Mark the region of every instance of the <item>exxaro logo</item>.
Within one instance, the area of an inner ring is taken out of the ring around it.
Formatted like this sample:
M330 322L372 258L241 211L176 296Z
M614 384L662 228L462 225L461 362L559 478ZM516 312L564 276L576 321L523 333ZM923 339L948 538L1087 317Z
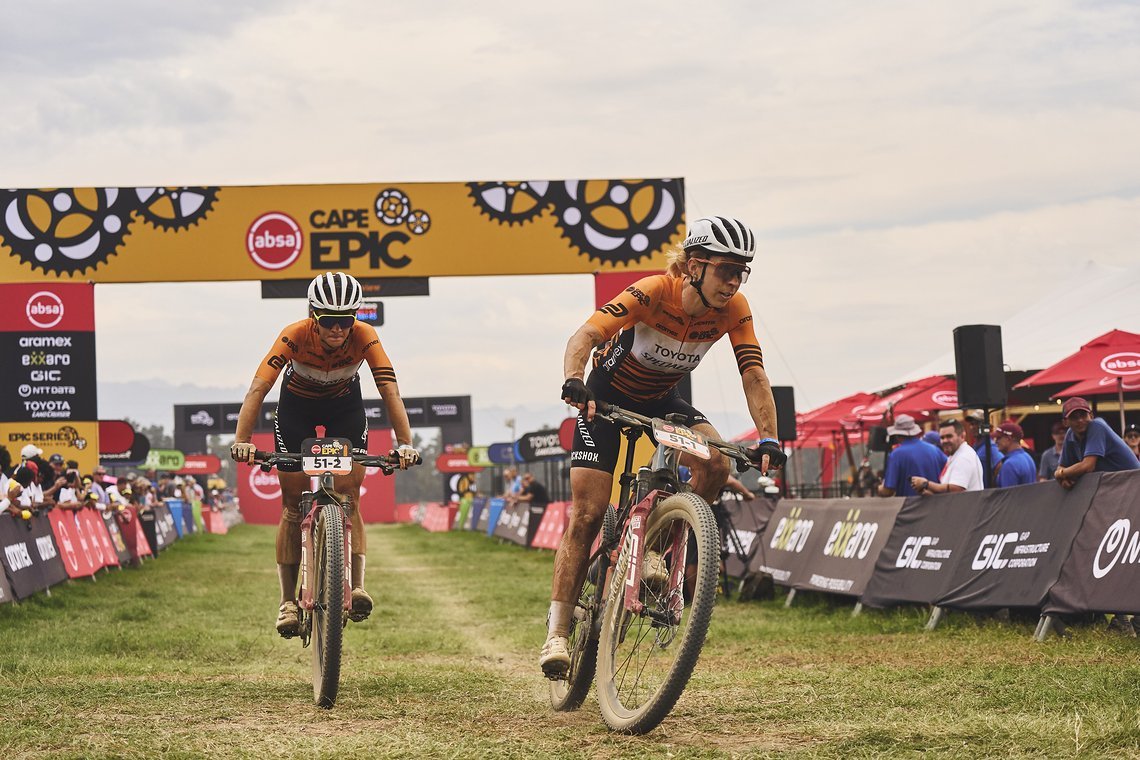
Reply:
M849 510L845 519L835 523L823 550L823 555L839 558L851 558L856 556L860 559L864 559L870 551L871 545L877 533L878 524L874 522L859 522L860 509Z
M1140 532L1132 532L1130 519L1122 518L1115 521L1107 530L1099 545L1093 560L1092 572L1095 579L1102 579L1119 564L1132 565L1140 563Z
M814 521L800 518L803 508L795 507L789 511L788 516L780 518L770 543L770 547L774 549L799 553L803 548L814 526Z

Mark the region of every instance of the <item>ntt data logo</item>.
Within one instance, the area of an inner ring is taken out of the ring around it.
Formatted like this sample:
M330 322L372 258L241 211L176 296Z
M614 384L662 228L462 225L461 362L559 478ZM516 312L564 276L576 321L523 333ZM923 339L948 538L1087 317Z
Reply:
M28 299L25 310L27 318L34 326L44 329L49 329L59 324L64 314L64 306L62 300L55 293L48 291L38 291Z
M301 229L295 220L285 213L271 212L262 215L253 222L248 230L246 244L249 255L258 266L268 270L278 270L286 268L295 262L300 255L303 247L303 235Z
M1101 362L1101 368L1107 373L1115 375L1129 375L1140 374L1140 353L1132 352L1118 352L1105 357Z

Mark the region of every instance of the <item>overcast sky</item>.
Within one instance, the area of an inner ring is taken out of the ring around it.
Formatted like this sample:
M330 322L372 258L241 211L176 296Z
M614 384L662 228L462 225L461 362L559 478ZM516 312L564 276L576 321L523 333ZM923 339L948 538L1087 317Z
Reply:
M722 212L745 219L760 236L756 273L747 285L773 384L795 386L801 411L858 390L875 391L952 347L953 326L1002 320L1055 287L1081 262L1134 266L1140 256L1140 6L1132 2L843 2L773 3L582 2L554 7L541 3L199 2L178 4L116 0L0 5L1 185L15 187L452 181L584 177L685 177L688 216ZM472 394L476 407L523 405L558 420L564 342L593 309L588 275L514 278L434 278L431 297L389 299L383 338L406 396ZM153 380L242 389L281 325L303 315L300 301L261 301L256 283L97 287L98 375L103 384ZM738 419L745 406L730 349L719 345L694 376L695 401L716 420ZM1110 328L1140 330L1134 302ZM477 442L502 439L500 430L476 430ZM99 409L103 417L123 416L125 409Z

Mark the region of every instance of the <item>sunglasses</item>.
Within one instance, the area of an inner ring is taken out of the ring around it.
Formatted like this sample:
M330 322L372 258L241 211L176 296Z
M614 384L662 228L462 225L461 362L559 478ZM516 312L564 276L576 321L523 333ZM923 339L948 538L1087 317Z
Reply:
M346 330L352 328L356 321L356 316L351 314L335 313L314 313L314 317L319 325L327 329L331 329L335 327L339 327Z
M727 282L738 276L742 284L747 283L750 272L750 267L744 265L728 262L715 262L705 259L697 259L695 258L691 260L706 264L712 264L716 275L720 279Z

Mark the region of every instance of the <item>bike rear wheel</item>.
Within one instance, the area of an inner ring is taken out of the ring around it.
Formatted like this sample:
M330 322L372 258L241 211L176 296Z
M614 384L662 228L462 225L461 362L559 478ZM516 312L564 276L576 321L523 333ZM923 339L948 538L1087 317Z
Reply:
M598 590L596 574L593 580L590 574L599 572L599 568L595 566L588 572L571 620L569 640L570 666L565 679L550 681L550 701L554 711L573 711L581 706L588 694L596 670L598 637L595 624L600 613L602 598Z
M674 494L661 501L647 519L643 550L637 553L641 562L650 550L661 556L671 578L678 572L683 576L688 533L695 535L697 551L696 578L691 600L686 602L682 582L670 590L670 583L641 577L639 598L647 608L641 615L626 611L624 602L626 581L631 569L629 532L623 538L623 548L613 574L603 618L598 650L597 677L599 706L606 723L614 731L641 735L653 729L666 717L687 685L705 640L715 599L719 562L718 531L708 503L693 493Z
M314 580L311 643L313 672L312 677L315 703L321 707L330 708L334 705L338 691L344 619L344 526L337 505L329 505L322 510L315 524L312 544L316 555Z

